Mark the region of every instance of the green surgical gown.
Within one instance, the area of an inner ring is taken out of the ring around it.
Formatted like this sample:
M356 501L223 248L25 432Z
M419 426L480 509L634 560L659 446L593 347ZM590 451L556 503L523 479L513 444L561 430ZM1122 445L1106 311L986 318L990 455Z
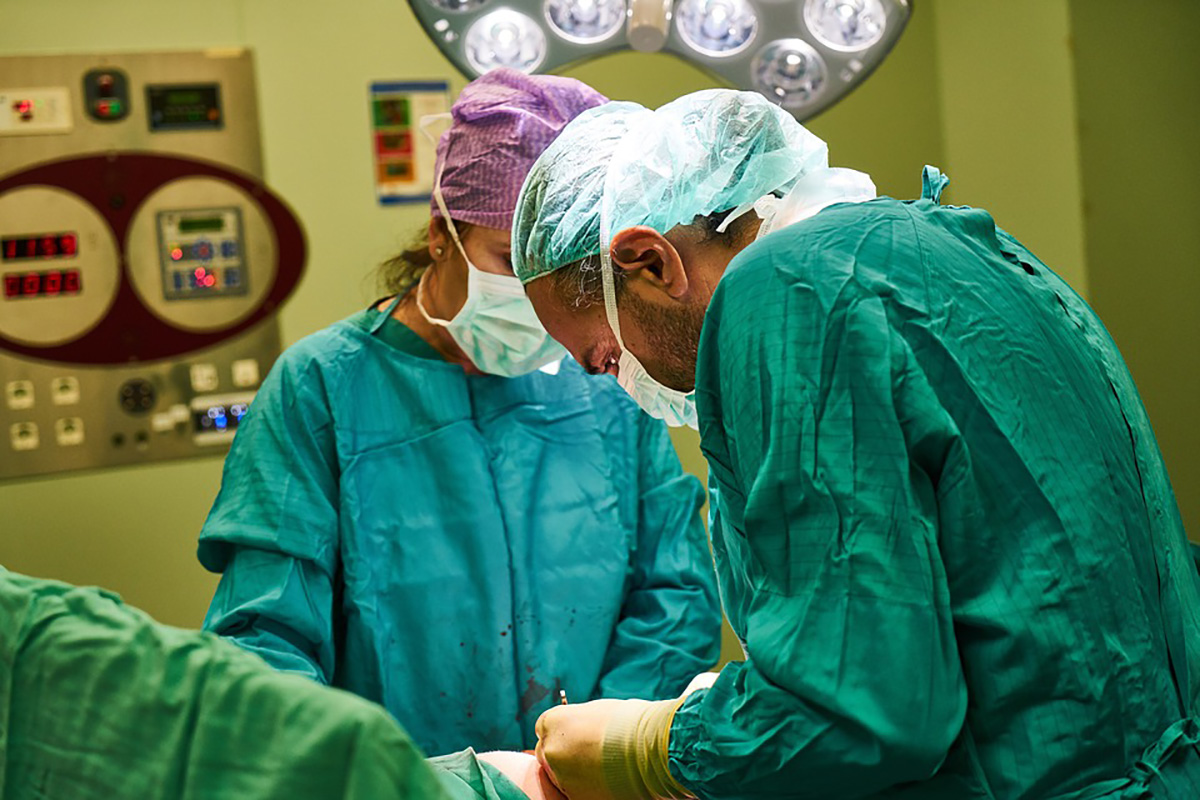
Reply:
M939 176L930 170L924 199L837 205L763 238L735 257L715 292L700 342L696 392L703 449L712 470L714 548L726 611L749 659L726 668L712 689L690 696L674 719L669 746L671 772L702 798L852 798L1066 800L1199 797L1200 596L1178 510L1149 421L1122 358L1095 314L1065 283L979 209L938 206Z
M442 360L410 330L387 315L369 309L305 339L286 351L264 382L226 459L221 490L201 534L199 555L205 567L224 573L204 624L276 665L384 704L429 755L474 748L521 750L535 747L534 722L565 690L572 703L598 697L670 698L717 660L721 625L716 580L699 510L703 492L696 478L683 473L664 426L641 412L610 377L588 376L568 358L553 375L543 370L515 379L469 375Z
M383 709L350 694L275 671L258 658L212 635L160 625L108 592L26 577L0 569L0 795L5 800L142 800L165 797L180 800L514 800L525 797L516 786L493 773L486 786L476 779L477 791L464 793L461 787L473 771L467 753L432 770L413 743Z

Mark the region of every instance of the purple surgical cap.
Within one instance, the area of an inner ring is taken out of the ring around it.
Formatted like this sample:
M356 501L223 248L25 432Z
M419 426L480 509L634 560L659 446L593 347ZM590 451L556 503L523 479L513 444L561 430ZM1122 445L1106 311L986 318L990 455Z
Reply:
M608 99L582 82L573 79L544 75L528 75L506 67L488 72L465 87L451 109L452 126L439 137L435 170L441 168L441 190L449 213L454 220L496 229L510 229L521 184L535 161L570 121L587 109L606 103ZM442 216L435 202L431 204L434 217Z

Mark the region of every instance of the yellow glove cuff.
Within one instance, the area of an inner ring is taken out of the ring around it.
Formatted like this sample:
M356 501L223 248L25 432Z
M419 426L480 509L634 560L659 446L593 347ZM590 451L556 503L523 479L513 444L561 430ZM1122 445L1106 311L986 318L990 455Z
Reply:
M601 749L601 760L604 778L612 797L642 800L680 800L693 796L671 776L668 767L668 751L670 728L674 716L684 697L664 701L643 703L633 702L622 703L621 709L612 717L604 732Z

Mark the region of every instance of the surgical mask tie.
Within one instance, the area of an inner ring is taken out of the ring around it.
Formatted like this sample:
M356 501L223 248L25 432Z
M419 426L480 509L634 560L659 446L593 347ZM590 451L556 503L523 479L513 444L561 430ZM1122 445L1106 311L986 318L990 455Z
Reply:
M812 170L800 177L792 188L782 195L771 193L738 207L731 211L716 229L716 233L725 233L733 222L753 210L762 221L755 237L756 241L779 229L811 217L828 206L838 203L866 202L877 197L876 188L868 175L850 169L826 167Z
M437 318L428 313L423 296L426 271L416 286L416 308L429 324L444 328L477 368L486 373L507 377L513 377L529 373L557 362L565 355L565 350L546 333L526 295L520 281L514 276L489 273L479 269L467 255L445 202L441 189L442 164L436 173L432 193L453 242L468 267L467 300L451 320ZM449 113L424 116L419 122L422 135L437 144L428 128L434 123L452 118Z
M772 228L772 224L781 203L781 198L773 194L768 194L750 203L746 203L734 209L716 228L717 233L722 234L726 232L733 222L751 211L755 212L762 222L754 240L764 237Z

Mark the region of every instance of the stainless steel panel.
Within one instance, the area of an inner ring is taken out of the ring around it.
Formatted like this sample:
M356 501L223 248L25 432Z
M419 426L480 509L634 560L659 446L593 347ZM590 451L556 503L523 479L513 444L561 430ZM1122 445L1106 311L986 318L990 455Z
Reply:
M83 367L31 361L0 353L0 480L43 475L52 473L223 454L231 437L207 441L196 432L191 413L192 401L201 396L241 396L258 389L259 380L248 386L235 382L235 362L254 360L260 377L266 374L280 349L277 325L271 321L234 340L178 361L145 363L116 368ZM122 389L138 380L150 387L149 403L130 403ZM14 432L35 425L37 433L36 447ZM10 395L19 383L24 390L16 401ZM71 431L63 431L69 420L73 421Z
M13 172L34 164L76 155L109 151L142 151L185 155L214 161L261 178L260 133L252 55L243 47L193 52L131 53L0 57L0 95L11 89L30 88L66 89L69 94L73 126L69 132L0 136L0 175ZM146 85L208 83L220 84L224 126L218 130L151 132L146 103ZM128 115L119 121L105 122L94 120L85 112L84 75L97 68L117 68L128 76L131 106Z
M97 153L134 151L176 155L211 161L261 180L262 166L253 62L248 50L238 48L197 52L122 53L0 57L0 98L32 97L34 105L23 120L20 106L0 108L0 178L35 165ZM232 436L230 430L198 429L194 408L223 401L243 402L252 397L280 351L278 325L274 318L216 346L176 359L108 367L70 365L24 357L0 350L0 480L224 453ZM243 308L275 278L275 236L260 207L240 189L201 178L176 181L156 196L163 200L138 211L150 222L129 233L157 237L156 212L165 208L238 207L253 248L249 255L266 267L252 279L247 295L166 302L160 287L139 289L157 296L156 312L169 316L177 309L187 309L186 319L174 320L182 328L219 329L246 315ZM151 130L146 86L218 84L221 104L220 126L206 129L157 131ZM77 336L75 315L88 316L67 300L26 299L19 320L7 311L19 306L0 302L0 329L31 344L62 339L64 330ZM5 235L73 230L87 236L91 228L70 203L46 201L0 219ZM85 75L97 69L119 69L127 81L129 105L108 121L92 118L84 104L97 102L95 76L90 80L91 98L85 91ZM132 263L106 265L114 275L160 275L159 245L143 242L126 251ZM7 262L2 271L44 269L57 264ZM10 193L16 195L64 191L30 188ZM203 302L212 302L213 320L202 314Z

